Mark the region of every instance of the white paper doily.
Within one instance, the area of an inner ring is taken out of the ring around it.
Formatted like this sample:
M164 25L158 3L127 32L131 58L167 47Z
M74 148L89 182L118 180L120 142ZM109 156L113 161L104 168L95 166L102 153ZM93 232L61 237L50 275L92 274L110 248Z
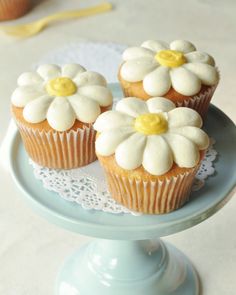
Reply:
M77 203L85 209L93 209L116 214L123 213L130 213L134 215L141 215L133 212L119 204L111 198L109 192L107 191L107 187L103 171L98 161L94 162L87 166L81 168L69 170L58 170L42 167L30 160L30 163L33 167L35 177L42 181L44 187L49 190L58 193L59 196L68 201ZM213 146L215 142L211 138L211 144L207 152L199 170L196 176L192 190L195 191L199 190L204 184L208 176L213 175L215 171L213 163L216 158L217 153Z

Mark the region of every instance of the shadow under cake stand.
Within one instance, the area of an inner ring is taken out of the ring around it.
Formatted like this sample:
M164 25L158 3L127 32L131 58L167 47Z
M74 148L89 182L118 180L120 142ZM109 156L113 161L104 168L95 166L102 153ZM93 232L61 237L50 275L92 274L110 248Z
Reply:
M236 129L234 124L223 112L211 105L205 127L209 135L216 140L215 148L218 153L218 160L214 163L216 171L215 175L208 178L203 188L191 194L190 201L180 209L168 214L160 215L148 215L134 216L130 214L114 214L91 210L85 210L77 204L66 201L59 197L55 193L44 189L41 182L35 179L18 132L12 136L9 154L12 175L17 185L25 197L39 214L43 216L49 221L71 231L85 235L98 238L81 248L65 262L57 278L55 290L55 295L196 295L200 294L199 280L195 270L186 256L173 246L165 243L159 238L191 227L201 222L209 217L222 207L229 199L236 184L236 176L235 172L236 162L235 148L236 144ZM120 92L115 84L112 88L114 96L120 96Z

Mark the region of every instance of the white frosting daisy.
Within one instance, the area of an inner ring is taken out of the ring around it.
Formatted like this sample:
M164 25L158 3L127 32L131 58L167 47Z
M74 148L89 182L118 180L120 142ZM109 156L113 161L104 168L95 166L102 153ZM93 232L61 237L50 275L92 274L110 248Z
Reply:
M54 65L46 64L38 67L37 72L28 72L21 74L18 80L18 88L12 93L11 101L14 106L23 108L23 116L26 121L32 123L40 123L46 119L51 127L57 131L65 131L71 128L74 124L76 119L84 123L93 123L101 112L100 107L106 107L112 104L112 95L103 76L95 72L87 71L81 66L77 64L68 64L61 67Z
M129 82L136 82L143 81L143 87L146 93L151 96L161 96L166 94L170 89L172 87L179 93L186 96L196 95L200 90L202 85L212 86L218 84L219 76L217 70L214 65L215 65L214 60L211 56L204 52L197 51L194 45L188 41L180 40L176 40L170 43L169 45L161 41L147 40L139 47L131 47L126 49L123 54L124 63L121 68L120 74L123 79Z
M119 101L116 106L116 110L112 111L108 111L100 115L94 124L94 128L100 133L95 144L97 153L102 156L109 156L115 154L115 158L118 165L123 168L129 170L135 169L142 165L146 171L154 175L162 175L170 170L174 162L180 167L190 168L196 166L200 158L199 150L205 150L209 144L209 139L206 133L199 128L202 126L202 120L199 114L195 111L189 108L182 107L176 108L174 104L169 100L162 97L155 97L145 101L133 97L129 97Z

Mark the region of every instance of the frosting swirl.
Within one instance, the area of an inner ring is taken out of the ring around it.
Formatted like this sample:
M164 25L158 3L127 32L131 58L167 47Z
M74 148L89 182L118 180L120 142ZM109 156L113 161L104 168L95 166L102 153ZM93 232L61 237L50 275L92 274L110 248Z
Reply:
M197 51L194 45L188 41L182 40L176 40L170 43L169 45L161 41L147 40L139 47L131 47L126 49L123 54L124 62L119 73L123 79L129 82L136 82L143 81L143 87L146 93L151 96L161 96L166 94L172 86L178 93L188 96L197 94L200 90L202 85L212 86L217 84L219 80L219 75L215 66L214 59L206 53Z
M95 143L97 153L102 156L109 156L115 154L115 158L118 165L123 169L132 170L137 168L142 165L145 170L151 174L156 175L160 175L164 174L170 170L174 162L180 167L191 168L198 164L200 157L199 151L207 148L209 144L209 139L206 133L199 128L202 126L202 120L199 114L195 111L189 108L182 107L176 108L173 102L163 97L155 97L145 101L132 97L120 100L117 104L115 110L106 112L100 115L93 126L100 133Z
M40 123L46 119L51 127L57 131L65 131L71 128L74 124L76 119L84 123L93 123L101 112L101 107L105 107L112 104L112 96L111 92L107 87L106 81L102 75L94 72L87 71L81 66L77 64L68 64L61 67L54 65L47 64L39 66L35 72L28 72L21 74L18 80L18 86L12 95L11 100L14 106L23 108L23 116L26 121L32 123Z
M51 80L47 83L46 89L49 95L56 96L70 96L76 93L77 89L77 87L75 83L69 78L65 77L58 77Z
M135 120L134 127L138 132L148 135L155 135L160 134L166 132L167 128L168 128L167 121L162 114L158 113L159 114L154 114L148 113L146 114L142 114L138 116Z
M178 67L185 63L186 63L186 58L185 58L183 53L179 51L173 50L162 50L158 52L155 57L159 64L163 66L170 67Z

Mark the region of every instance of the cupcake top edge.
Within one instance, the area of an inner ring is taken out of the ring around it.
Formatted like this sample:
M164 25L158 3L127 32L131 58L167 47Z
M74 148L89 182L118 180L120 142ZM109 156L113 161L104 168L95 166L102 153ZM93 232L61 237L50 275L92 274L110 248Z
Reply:
M63 132L71 128L74 124L76 120L86 123L94 123L101 112L101 107L107 107L112 105L113 98L110 90L108 89L106 80L101 74L87 70L79 64L67 64L61 67L57 65L49 64L42 64L35 71L29 72L25 72L18 77L17 83L18 87L13 92L11 98L12 105L23 109L23 116L26 121L30 123L40 123L46 119L52 129Z
M195 111L189 108L182 107L176 108L173 102L163 97L154 97L146 101L133 97L121 99L117 104L115 110L105 112L98 117L94 124L94 128L99 134L95 143L96 153L101 156L109 156L114 155L117 163L121 168L128 170L133 170L141 166L149 173L153 175L162 175L170 171L175 162L179 167L188 168L196 167L200 160L200 150L206 150L209 145L209 139L207 134L201 129L202 123L201 116Z
M217 85L219 78L219 73L215 65L214 58L205 52L197 51L196 47L191 42L184 40L176 40L168 44L162 41L148 40L143 42L140 47L128 47L123 53L123 58L124 62L121 67L120 72L121 78L129 82L143 82L143 87L146 93L151 96L162 96L168 93L171 87L179 93L186 96L196 95L200 90L202 85L211 86Z

